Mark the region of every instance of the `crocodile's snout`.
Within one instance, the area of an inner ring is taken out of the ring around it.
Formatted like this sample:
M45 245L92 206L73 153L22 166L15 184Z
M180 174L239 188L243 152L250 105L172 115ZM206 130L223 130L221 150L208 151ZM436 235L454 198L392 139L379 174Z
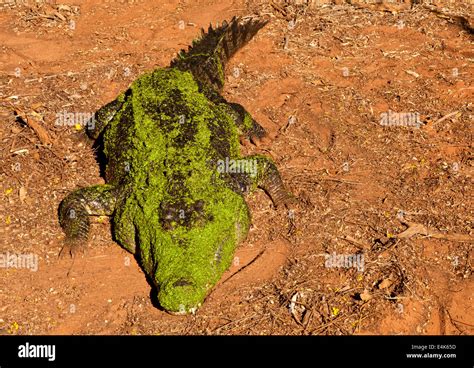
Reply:
M172 314L178 315L191 313L195 313L202 303L206 295L206 289L198 287L194 281L189 278L179 278L160 286L158 293L158 301L163 308Z

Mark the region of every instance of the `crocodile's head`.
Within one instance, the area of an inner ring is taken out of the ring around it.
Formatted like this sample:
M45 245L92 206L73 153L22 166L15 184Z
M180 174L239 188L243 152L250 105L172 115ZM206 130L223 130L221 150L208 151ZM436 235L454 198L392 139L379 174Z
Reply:
M242 197L226 187L218 195L207 200L203 199L191 201L164 199L157 206L149 192L139 197L135 195L128 196L115 217L115 232L117 239L123 244L134 242L137 255L145 272L156 288L157 299L161 307L170 313L177 314L194 313L203 302L209 291L218 281L232 263L236 246L247 234L250 220L248 210Z

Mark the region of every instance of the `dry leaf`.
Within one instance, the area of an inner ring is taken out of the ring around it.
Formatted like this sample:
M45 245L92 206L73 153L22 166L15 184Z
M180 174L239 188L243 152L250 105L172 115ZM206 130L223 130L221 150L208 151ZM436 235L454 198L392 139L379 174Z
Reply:
M419 78L420 76L419 74L415 72L410 70L406 70L405 72L410 75L414 76L415 78Z
M393 284L393 281L391 279L387 278L388 279L385 279L380 283L378 287L380 288L378 289L385 289L389 287Z
M23 203L27 195L27 191L26 188L22 187L20 187L19 192L19 198L22 203Z
M364 290L365 291L360 294L360 297L362 301L367 301L372 299L373 297L368 291Z

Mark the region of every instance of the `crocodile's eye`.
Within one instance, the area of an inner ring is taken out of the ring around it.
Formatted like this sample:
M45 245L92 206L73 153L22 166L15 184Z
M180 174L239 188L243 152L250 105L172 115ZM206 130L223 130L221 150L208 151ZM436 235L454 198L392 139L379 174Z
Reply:
M189 286L193 283L183 278L182 278L173 283L173 287Z
M195 202L194 207L195 210L201 212L204 207L204 202L203 200L199 200Z
M163 211L164 219L169 220L171 220L175 218L176 210L173 208L167 208L167 209Z

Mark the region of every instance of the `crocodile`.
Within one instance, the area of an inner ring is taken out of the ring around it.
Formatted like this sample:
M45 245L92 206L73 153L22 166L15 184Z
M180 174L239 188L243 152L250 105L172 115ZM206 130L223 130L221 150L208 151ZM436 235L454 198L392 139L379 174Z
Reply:
M236 246L246 238L251 221L250 213L243 196L259 187L267 193L276 207L290 203L294 197L285 187L273 160L260 154L243 157L240 153L240 138L256 142L267 134L242 105L227 101L221 94L225 78L225 67L229 59L268 22L256 17L235 17L230 21L201 31L201 35L185 50L181 50L168 67L158 68L140 76L114 100L99 109L85 130L89 138L100 144L104 165L105 184L81 188L69 193L61 202L58 210L59 222L65 234L64 249L68 249L70 253L87 243L90 225L90 216L110 216L113 239L135 256L157 296L158 307L173 314L195 313L209 293L232 263Z

